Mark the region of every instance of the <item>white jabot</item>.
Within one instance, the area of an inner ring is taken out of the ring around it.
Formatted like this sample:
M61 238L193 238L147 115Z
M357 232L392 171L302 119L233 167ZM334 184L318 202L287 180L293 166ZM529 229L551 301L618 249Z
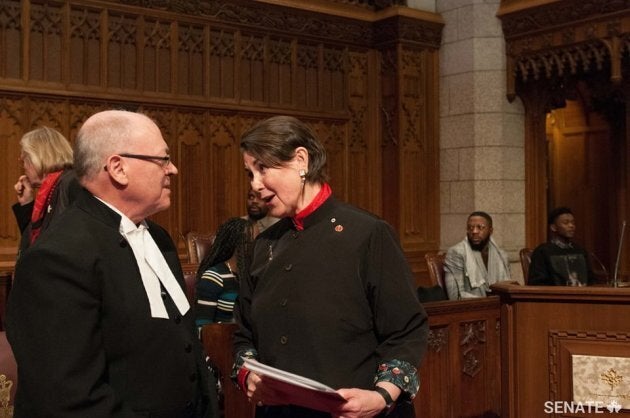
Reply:
M160 282L173 300L179 311L183 315L191 308L182 289L178 283L159 248L149 233L145 221L137 227L130 219L123 215L120 226L120 232L127 240L133 252L139 267L143 284L149 301L152 317L168 319L168 314L161 296Z

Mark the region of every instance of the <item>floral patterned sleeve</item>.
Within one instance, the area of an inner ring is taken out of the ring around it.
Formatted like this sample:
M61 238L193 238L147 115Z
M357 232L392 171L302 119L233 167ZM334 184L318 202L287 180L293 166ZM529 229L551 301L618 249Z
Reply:
M249 372L248 370L242 367L244 362L243 358L251 358L256 359L258 355L256 350L252 348L248 349L242 350L237 353L235 357L235 361L232 368L231 377L232 381L236 384L239 389L243 390L245 385L245 381Z
M403 393L407 395L411 400L415 397L419 389L419 379L416 367L407 362L395 359L379 364L378 369L377 369L374 383L381 382L388 382L392 383L401 389Z

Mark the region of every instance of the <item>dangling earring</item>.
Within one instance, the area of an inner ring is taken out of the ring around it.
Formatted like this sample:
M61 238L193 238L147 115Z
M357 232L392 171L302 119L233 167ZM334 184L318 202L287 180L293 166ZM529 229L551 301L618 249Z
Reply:
M306 179L306 171L304 169L300 169L299 172L299 176L300 174L302 184L304 184Z

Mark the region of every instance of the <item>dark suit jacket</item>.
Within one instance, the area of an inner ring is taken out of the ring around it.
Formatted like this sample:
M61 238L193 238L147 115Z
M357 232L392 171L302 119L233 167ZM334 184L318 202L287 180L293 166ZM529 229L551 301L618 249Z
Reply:
M16 266L15 279L8 306L7 333L18 363L18 385L15 403L15 417L75 417L79 418L148 416L169 418L198 416L194 413L201 392L206 392L206 369L202 363L201 347L196 336L192 308L182 318L168 294L164 296L170 319L151 319L149 304L132 250L119 232L120 216L83 189L78 200L63 213L47 232L23 253ZM148 222L150 232L179 282L184 288L184 281L175 246L166 231L154 223Z
M74 170L70 169L65 169L60 177L56 186L55 186L50 204L50 212L45 211L41 226L41 233L47 230L53 220L57 218L76 198L80 193L82 188L77 179ZM30 246L31 232L32 227L31 222L32 213L34 209L34 201L22 206L18 202L12 206L15 217L22 236L19 249L18 256Z

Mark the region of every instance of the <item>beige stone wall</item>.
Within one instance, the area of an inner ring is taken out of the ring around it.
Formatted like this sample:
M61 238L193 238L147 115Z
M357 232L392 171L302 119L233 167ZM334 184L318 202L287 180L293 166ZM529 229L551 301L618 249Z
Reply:
M494 221L494 238L511 256L513 278L523 279L517 253L525 243L525 206L523 109L520 103L509 103L506 98L505 67L505 46L500 20L495 16L499 6L499 0L436 0L436 11L441 14L445 22L440 51L440 155L441 227L441 248L445 249L464 238L467 215L476 209L490 213Z

